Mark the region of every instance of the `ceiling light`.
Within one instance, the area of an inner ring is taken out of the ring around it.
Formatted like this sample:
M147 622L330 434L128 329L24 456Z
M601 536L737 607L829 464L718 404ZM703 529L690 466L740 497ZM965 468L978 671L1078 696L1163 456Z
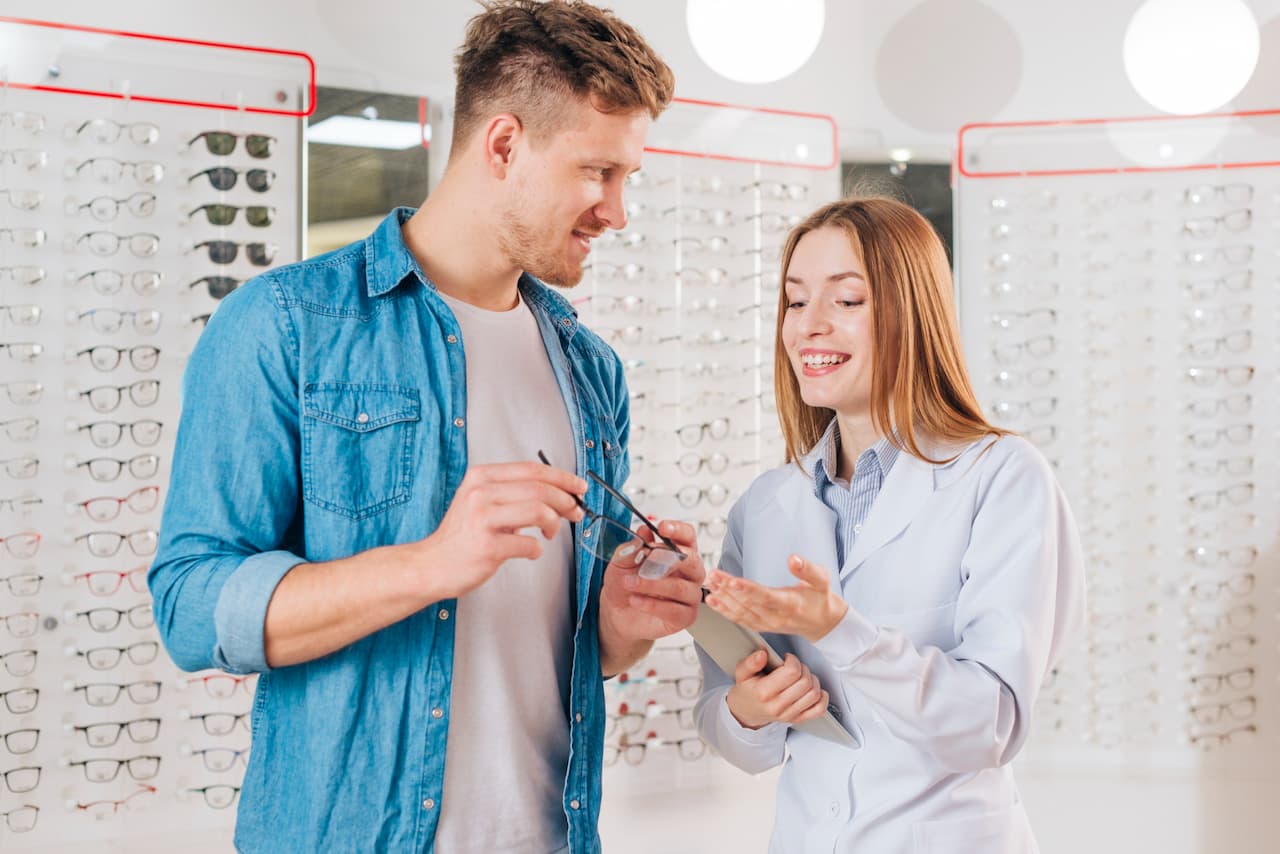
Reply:
M686 23L691 42L698 56L715 72L731 80L746 83L768 83L787 77L805 64L813 53L822 35L825 13L825 0L687 0Z
M421 145L431 140L431 125L423 126L416 122L383 120L372 120L350 116L334 116L307 127L307 142L314 143L387 149L406 149Z

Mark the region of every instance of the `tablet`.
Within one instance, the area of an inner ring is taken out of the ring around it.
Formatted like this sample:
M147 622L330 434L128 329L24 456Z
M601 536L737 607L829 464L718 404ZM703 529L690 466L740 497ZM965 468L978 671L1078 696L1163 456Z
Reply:
M729 620L704 603L699 605L698 617L688 630L698 644L726 674L732 675L741 661L754 651L763 649L769 658L763 672L768 672L783 664L783 659L759 633ZM830 706L822 717L789 726L801 731L856 750L860 745L836 718Z

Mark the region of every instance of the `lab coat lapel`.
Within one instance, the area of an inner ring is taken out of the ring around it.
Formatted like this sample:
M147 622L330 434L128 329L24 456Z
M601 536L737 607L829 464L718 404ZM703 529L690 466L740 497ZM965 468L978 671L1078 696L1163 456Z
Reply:
M835 542L836 530L836 515L815 494L813 481L805 474L793 466L790 475L775 496L777 518L783 523L782 532L787 542L796 544L792 550L812 563L825 568L831 573L833 588L838 590L839 575ZM760 524L771 525L771 520L762 517Z
M854 542L853 548L840 572L841 579L857 569L868 557L891 541L909 524L932 494L935 487L934 472L935 466L918 459L904 450L898 456Z

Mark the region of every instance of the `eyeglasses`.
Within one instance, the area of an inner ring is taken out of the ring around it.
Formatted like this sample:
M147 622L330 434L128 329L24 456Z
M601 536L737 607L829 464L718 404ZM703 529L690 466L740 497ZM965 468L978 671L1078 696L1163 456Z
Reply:
M34 612L18 612L0 617L0 625L4 626L9 635L17 639L24 639L35 635L39 627L40 614Z
M102 144L115 143L122 135L126 135L133 143L140 145L151 145L160 139L160 131L158 126L149 122L137 122L121 123L107 118L95 118L83 122L77 127L67 125L66 138L73 139L87 132L93 141Z
M43 268L36 266L9 266L0 268L0 278L7 278L22 285L31 286L38 284L46 278L46 272Z
M6 237L16 245L31 248L43 245L47 238L47 232L38 228L0 228L0 237Z
M27 416L0 421L0 426L4 431L6 436L14 442L29 442L37 438L39 430L39 419ZM10 400L15 402L28 403L35 402L30 400L15 399L13 391L10 387L8 391Z
M29 363L33 362L43 353L43 345L35 342L15 342L13 343L0 343L0 349L14 361Z
M157 380L140 380L130 384L121 386L104 385L73 393L88 399L90 406L99 413L111 412L118 408L125 392L133 403L140 407L147 407L155 404L159 396L160 384Z
M730 428L730 421L726 418L716 418L708 422L687 424L677 428L676 433L681 443L688 447L695 446L708 437L714 440L724 439L728 435Z
M12 305L0 305L0 309L12 324L20 326L33 326L38 324L42 315L42 310L40 306L33 304L14 304Z
M105 457L101 457L80 461L69 459L71 470L83 468L87 470L93 480L100 482L111 482L117 480L126 468L135 479L149 479L154 477L159 467L160 457L154 454L145 453L126 460Z
M1249 330L1239 330L1220 337L1202 338L1187 343L1184 348L1185 353L1199 357L1209 357L1222 353L1235 353L1247 351L1252 345L1252 337Z
M1186 221L1183 225L1183 232L1192 237L1199 238L1205 238L1213 236L1220 230L1234 232L1246 231L1252 224L1252 211L1248 209L1239 209L1216 216L1200 217Z
M802 184L773 181L756 181L741 187L742 191L757 190L762 197L782 201L800 201L807 197L809 188Z
M699 536L708 536L718 538L723 536L727 530L727 519L724 517L715 517L715 518L698 522L697 527Z
M597 245L602 248L611 249L636 250L643 248L647 241L646 235L640 232L630 231L619 232L608 231L597 238Z
M122 329L126 320L130 321L136 333L146 335L156 334L163 318L158 310L128 310L124 311L106 308L97 308L78 313L72 312L76 321L88 318L91 326L95 331L105 334L114 334Z
M137 233L130 235L119 235L105 231L95 231L79 235L74 244L86 243L91 252L101 257L106 257L116 254L122 245L127 245L131 253L137 257L151 257L159 251L160 237L153 233Z
M78 811L88 812L96 819L101 820L116 815L122 808L126 811L136 809L141 802L136 799L146 795L154 794L158 791L155 786L140 784L138 789L123 799L114 800L108 799L89 802L83 802L77 801L71 802L71 807Z
M131 366L141 372L151 371L157 366L160 353L159 348L149 345L139 345L128 348L124 348L107 345L100 345L79 351L74 355L78 358L88 355L92 367L101 372L113 371L119 365L123 356L128 355Z
M114 705L122 695L127 696L134 705L148 705L156 703L160 698L162 687L160 681L137 681L128 683L93 683L69 686L69 690L75 693L83 692L86 703L93 707L106 707Z
M153 607L149 602L126 609L100 607L78 612L67 611L66 618L68 622L83 617L94 632L104 633L115 630L125 618L132 628L142 630L154 625Z
M100 723L85 725L67 726L68 730L84 734L89 747L113 747L118 741L122 732L127 734L130 740L137 744L151 743L158 738L161 722L160 718L142 718L124 722Z
M132 441L140 447L151 447L159 441L163 424L159 421L146 419L132 422L99 421L78 425L73 422L68 426L76 433L87 431L91 442L96 447L105 449L117 446L127 431ZM140 399L155 401L152 392L158 395L158 390L143 389L139 391Z
M1209 567L1221 564L1226 564L1239 568L1243 568L1251 565L1255 562L1258 555L1257 547L1247 546L1228 548L1214 548L1203 546L1187 549L1186 558L1202 566Z
M0 164L9 162L28 171L35 171L47 165L48 156L45 151L33 149L12 149L8 150L0 150Z
M1200 386L1209 387L1222 380L1227 384L1235 386L1242 386L1250 382L1255 372L1255 367L1247 365L1231 365L1229 366L1200 366L1187 368L1185 375L1188 381Z
M989 257L987 265L989 270L995 272L1017 269L1050 269L1058 266L1058 253L1054 251L1041 249L1022 253L1002 252Z
M588 267L598 279L607 280L621 280L634 281L643 277L646 269L643 265L631 262L622 265L601 261L596 261Z
M718 254L732 251L729 239L721 235L711 235L713 236L701 237L683 236L672 240L673 245L682 252L695 253L711 253Z
M240 134L224 131L205 131L198 134L186 143L188 148L203 139L208 152L216 156L226 156L234 151L238 139L244 137L246 154L257 159L267 158L271 155L276 139L270 136L261 134Z
M1028 415L1040 417L1051 415L1056 411L1058 401L1057 397L1040 397L1024 401L1012 400L1003 400L995 402L992 408L1000 418L1013 419Z
M0 188L0 195L4 196L12 208L20 210L36 210L43 200L43 193L32 190L20 190Z
M122 545L127 542L131 551L138 556L147 556L155 553L158 541L158 532L153 529L140 529L127 534L108 531L97 531L75 537L74 543L84 542L90 553L97 557L111 557L118 553Z
M1241 244L1232 246L1209 249L1186 251L1179 256L1179 261L1183 266L1198 267L1203 267L1218 263L1224 263L1234 265L1248 264L1253 259L1254 249L1252 245Z
M23 805L7 812L0 812L0 817L4 818L8 829L12 832L19 833L29 832L35 828L38 819L39 807L32 805Z
M1024 311L1012 311L996 312L991 315L991 321L994 326L1000 329L1009 329L1016 325L1036 326L1040 327L1052 325L1057 322L1057 312L1050 308L1038 308Z
M88 210L91 216L101 222L109 222L115 220L122 209L127 210L136 217L148 217L155 213L157 198L154 193L139 191L127 197L119 198L108 196L98 196L85 203L78 204L73 201L68 203L68 213L76 213L83 210Z
M745 221L758 220L762 231L772 233L786 231L798 225L802 220L801 215L766 211L744 217Z
M153 161L124 161L109 157L94 157L75 165L68 164L65 174L67 178L74 178L87 168L94 179L104 183L118 183L127 173L141 184L147 185L160 183L164 176L164 168L160 163Z
M122 768L126 769L130 777L137 781L154 779L158 774L162 757L153 755L141 755L125 759L110 759L70 760L64 762L65 767L79 767L83 769L86 779L90 782L110 782L115 780Z
M188 709L180 709L178 715L181 719L199 721L208 735L219 736L230 734L237 725L246 731L250 731L249 713L240 713L236 714L223 712L192 714Z
M586 477L606 492L609 497L622 506L631 519L631 524L638 523L650 531L655 539L652 543L644 541L628 524L593 512L575 495L575 501L584 513L584 526L581 536L581 545L594 555L610 563L627 559L644 578L658 578L666 575L674 566L688 557L673 541L662 535L657 527L623 495L608 484L594 472L587 470ZM552 465L541 449L537 456L545 465Z
M242 207L224 203L208 203L198 207L188 213L189 218L203 212L209 224L220 226L227 226L232 224ZM271 225L276 215L276 208L268 206L254 205L243 207L247 223L254 227L265 227Z
M1245 733L1252 734L1257 732L1257 725L1250 723L1219 732L1196 732L1188 735L1188 743L1207 749L1223 746L1231 743L1233 737L1237 737Z
M1231 576L1224 580L1206 580L1196 582L1188 586L1187 593L1194 598L1203 602L1213 601L1219 598L1225 592L1237 597L1245 596L1253 591L1255 584L1255 576L1251 573L1244 573Z
M11 793L20 794L34 790L39 782L42 768L38 766L25 766L0 773L0 778Z
M0 654L0 661L11 676L24 677L34 671L38 655L36 650L15 650L7 653Z
M1239 445L1248 443L1253 437L1254 429L1252 424L1242 423L1220 428L1214 428L1198 430L1187 434L1186 439L1189 444L1198 449L1206 449L1214 447L1224 440L1229 443Z
M1221 654L1228 654L1238 656L1244 656L1251 652L1257 644L1257 638L1252 635L1238 635L1227 639L1217 640L1210 638L1201 638L1195 641L1184 645L1185 652L1189 655L1200 657L1211 658Z
M37 553L41 540L41 535L34 531L23 531L0 537L0 543L11 556L20 559L26 559L32 557Z
M142 270L133 272L127 275L115 270L97 270L79 275L71 274L74 283L88 282L96 292L105 296L113 295L121 290L126 280L139 296L148 296L157 292L163 280L164 274L154 270Z
M220 166L203 170L193 175L188 179L188 183L205 176L214 189L221 191L231 190L236 184L241 171L225 166ZM246 184L252 191L260 193L265 192L270 189L276 179L276 173L267 169L256 168L244 171Z
M38 574L25 572L8 576L0 579L8 588L10 595L17 597L30 597L38 595L44 576Z
M675 216L679 222L688 225L702 225L706 224L720 226L732 225L735 216L732 211L726 208L719 208L711 209L689 206L668 207L660 212L663 217Z
M721 267L710 267L704 268L686 267L673 273L674 278L683 284L698 285L704 284L716 286L726 283L729 279L729 272Z
M38 706L39 689L23 687L0 692L0 699L4 700L5 706L10 713L16 715L25 714L34 710Z
M712 474L720 474L727 470L729 463L729 457L719 452L714 452L708 455L701 455L696 452L689 452L682 455L676 462L678 468L684 475L693 476L704 470Z
M987 286L987 294L993 298L1002 299L1021 297L1031 300L1042 301L1056 297L1060 291L1060 283L1053 281L1006 281Z
M1219 612L1216 606L1210 613L1188 609L1185 616L1184 623L1188 632L1205 634L1217 632L1226 629L1245 629L1251 626L1257 614L1257 608L1251 603L1240 603Z
M1007 363L1015 361L1024 355L1039 358L1052 354L1056 348L1056 338L1051 335L1041 335L1019 342L1015 342L993 345L991 353L998 362Z
M99 647L83 650L68 648L68 656L84 658L91 669L102 671L115 668L126 655L134 665L145 665L154 661L158 654L159 646L156 641L142 641L123 647Z
M217 809L224 809L230 806L236 799L241 789L239 786L221 785L212 785L203 787L185 789L189 794L200 794L209 807Z
M240 286L246 280L227 276L215 276L205 276L188 284L188 288L195 288L201 285L205 285L209 296L214 299L219 300L224 298Z
M1203 477L1210 477L1223 474L1235 476L1241 476L1251 474L1254 468L1254 458L1250 456L1235 457L1212 460L1190 460L1186 463L1185 470L1192 474Z
M1223 413L1237 415L1248 413L1252 407L1252 395L1240 393L1221 398L1214 398L1192 401L1184 406L1184 412L1202 418L1214 417Z
M120 588L122 582L127 580L131 589L139 594L148 592L146 581L147 567L143 566L127 571L118 571L100 570L72 575L70 580L74 583L83 580L91 593L98 596L107 596L115 594Z
M0 128L7 126L20 130L33 135L40 133L44 130L46 122L45 116L39 113L27 111L16 111L12 112L0 112Z
M1238 183L1223 185L1199 185L1190 187L1182 194L1182 200L1186 203L1196 205L1203 205L1219 199L1231 204L1247 204L1253 199L1253 188L1250 184Z
M245 249L246 255L251 264L258 266L266 266L270 265L278 249L277 245L258 242L242 243L229 240L213 240L196 243L189 251L197 251L201 249L206 249L210 262L219 265L228 265L234 262L242 245Z
M216 699L225 699L233 696L237 688L241 688L245 694L253 695L257 677L253 675L243 675L239 676L222 673L215 673L202 676L183 676L178 678L177 683L178 687L184 689L193 685L199 684L203 685L206 695Z
M24 495L12 498L0 498L0 511L12 513L26 516L30 515L34 508L39 506L43 503L43 499L37 496Z
M692 508L704 501L713 506L719 506L727 500L729 493L727 488L722 484L713 484L709 487L704 488L692 485L686 485L677 491L676 496L679 503L686 508Z
M220 773L230 770L238 760L242 766L247 764L247 758L251 748L235 749L222 747L214 748L194 749L188 744L180 745L180 750L184 755L193 756L198 756L207 770L216 773Z
M29 455L21 457L0 460L0 465L7 476L13 479L29 479L35 477L39 470L39 458Z
M631 295L623 296L616 296L600 294L593 294L574 301L574 305L590 303L595 311L600 314L611 314L617 312L636 315L646 313L647 305L643 297Z
M11 755L24 755L34 751L39 742L40 730L33 728L26 728L11 731L7 733L0 734L0 740Z
M1187 709L1197 723L1204 725L1211 725L1216 724L1225 719L1246 720L1250 718L1255 714L1257 701L1255 696L1249 695L1221 703L1207 703L1196 705L1192 705Z
M1183 313L1189 327L1198 328L1206 327L1221 323L1236 324L1246 324L1250 322L1253 316L1253 306L1249 304L1233 304L1222 306L1218 308L1208 308L1201 305L1197 305Z
M73 513L78 509L83 511L91 520L100 522L111 521L118 517L122 508L127 506L133 513L141 515L149 512L157 508L160 490L158 486L147 486L136 489L124 497L99 497L68 504L68 510Z

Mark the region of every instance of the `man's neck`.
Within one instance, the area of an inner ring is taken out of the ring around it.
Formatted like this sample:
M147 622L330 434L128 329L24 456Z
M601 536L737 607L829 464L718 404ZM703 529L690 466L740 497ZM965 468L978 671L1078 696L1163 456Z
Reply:
M513 308L518 302L518 284L521 271L509 264L496 239L499 226L493 219L493 211L476 206L474 193L469 193L447 174L417 212L402 228L404 241L424 272L440 291L452 297L488 310L501 311Z

